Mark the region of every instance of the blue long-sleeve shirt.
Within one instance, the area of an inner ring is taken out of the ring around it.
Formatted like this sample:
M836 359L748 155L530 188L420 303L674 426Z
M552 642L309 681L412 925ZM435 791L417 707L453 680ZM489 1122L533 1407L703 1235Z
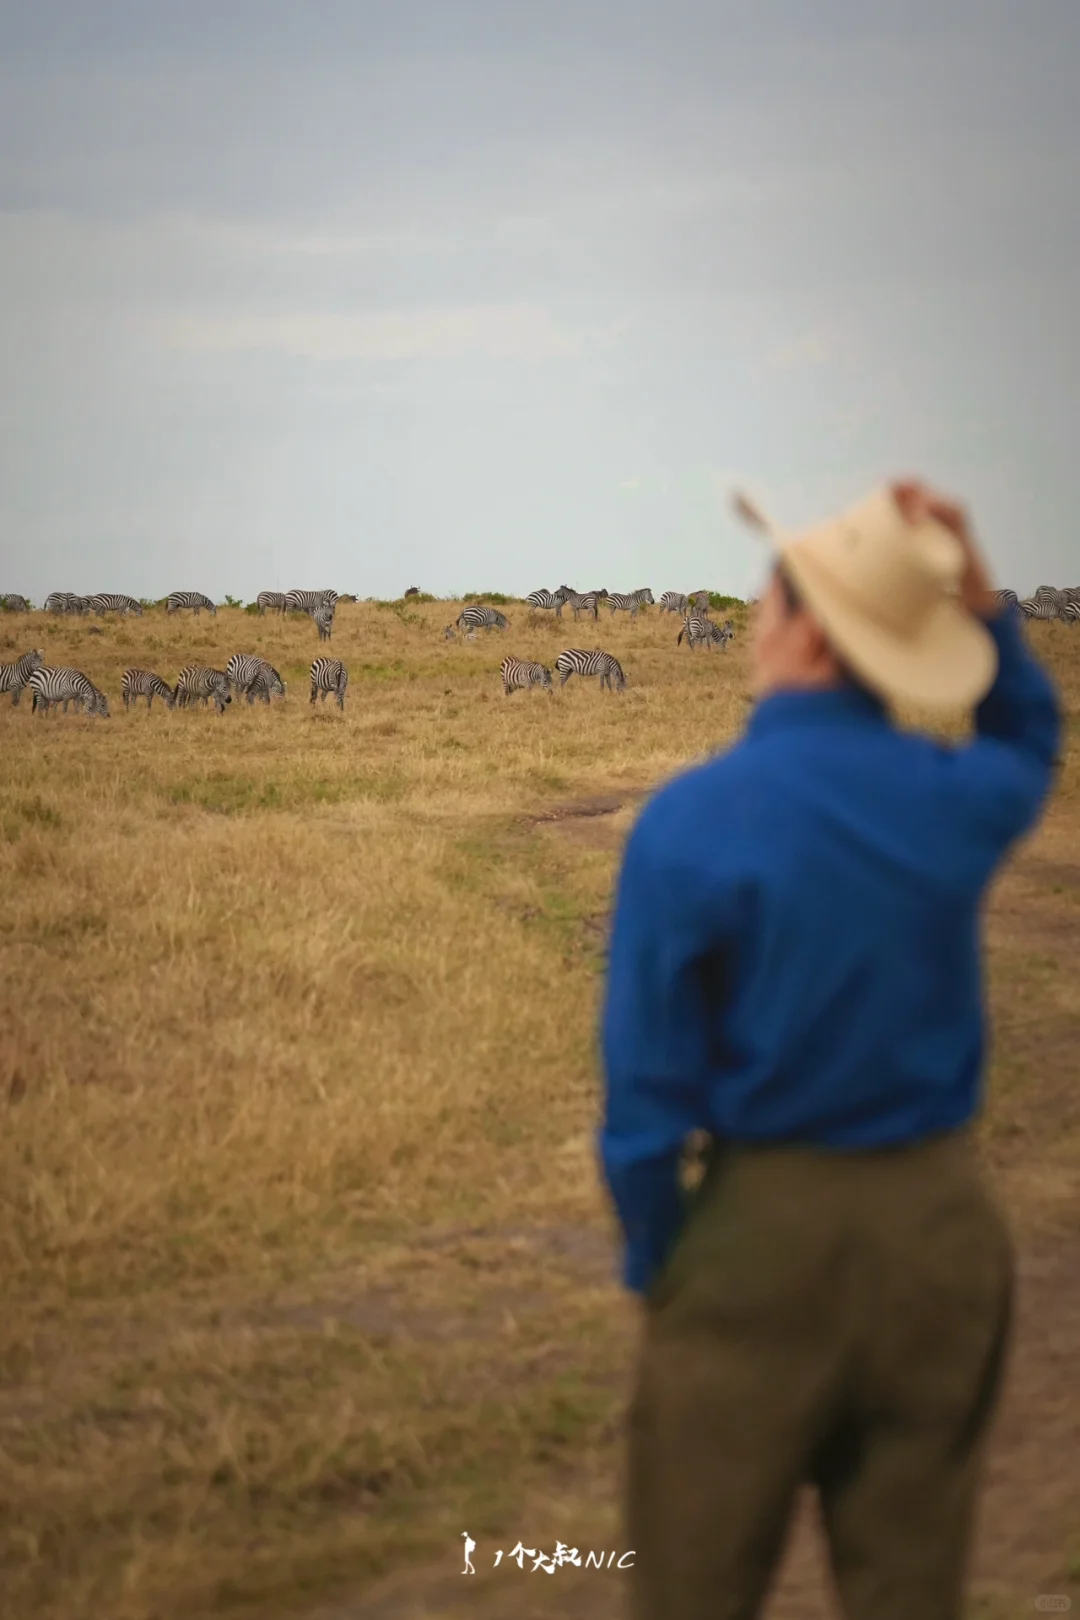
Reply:
M732 1142L801 1141L849 1150L898 1143L963 1124L978 1108L984 1043L978 914L986 884L1009 845L1033 824L1051 782L1061 725L1053 687L1029 651L1011 609L989 625L1000 652L997 680L977 711L975 737L956 747L895 729L877 701L858 688L775 693L756 706L743 739L724 755L673 780L648 803L628 841L618 889L602 1028L607 1100L600 1144L603 1167L626 1236L626 1286L644 1293L663 1264L682 1224L679 1155L689 1133L700 1128Z

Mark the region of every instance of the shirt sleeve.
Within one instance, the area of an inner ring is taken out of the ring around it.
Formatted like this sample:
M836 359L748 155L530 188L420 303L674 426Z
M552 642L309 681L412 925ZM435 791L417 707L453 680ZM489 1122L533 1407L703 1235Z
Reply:
M602 1034L606 1082L605 1115L599 1141L603 1169L626 1240L625 1282L628 1288L644 1294L664 1263L682 1224L684 1203L678 1175L681 1147L692 1130L704 1126L710 1012L704 957L715 953L723 928L714 888L701 873L693 886L672 857L668 836L647 813L629 840L620 877L610 949Z
M974 740L948 754L949 781L960 800L972 860L988 874L1007 847L1032 826L1050 789L1061 737L1061 713L1053 684L1027 646L1014 609L1009 608L987 623L999 653L999 668L993 686L976 711Z

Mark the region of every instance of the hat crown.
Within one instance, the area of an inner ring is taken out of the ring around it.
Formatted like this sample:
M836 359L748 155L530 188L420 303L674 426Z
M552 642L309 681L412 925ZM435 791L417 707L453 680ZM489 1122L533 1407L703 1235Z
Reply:
M900 636L917 636L943 596L957 590L963 566L963 552L956 538L941 525L930 520L914 526L906 521L888 490L881 489L837 518L792 538L787 549L807 559L829 575L836 589L867 615Z

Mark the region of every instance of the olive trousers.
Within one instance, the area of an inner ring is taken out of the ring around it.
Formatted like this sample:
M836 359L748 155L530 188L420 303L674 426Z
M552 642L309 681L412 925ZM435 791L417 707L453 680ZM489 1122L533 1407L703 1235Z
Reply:
M801 1146L715 1148L688 1222L646 1302L644 1335L629 1423L629 1545L635 1549L631 1604L634 1620L752 1620L761 1613L801 1485L812 1484L818 1495L840 1610L850 1620L960 1620L984 1437L998 1394L1010 1323L1014 1258L1006 1225L982 1181L969 1137L961 1131L895 1149L842 1153Z

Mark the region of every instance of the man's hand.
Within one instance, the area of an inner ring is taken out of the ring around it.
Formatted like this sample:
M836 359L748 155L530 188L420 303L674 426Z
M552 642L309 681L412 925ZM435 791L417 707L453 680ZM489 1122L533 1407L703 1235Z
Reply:
M963 549L965 563L960 584L960 595L966 607L974 614L985 619L996 616L998 606L984 560L975 540L964 508L917 480L898 481L891 486L892 494L905 520L912 524L933 519L954 534Z

